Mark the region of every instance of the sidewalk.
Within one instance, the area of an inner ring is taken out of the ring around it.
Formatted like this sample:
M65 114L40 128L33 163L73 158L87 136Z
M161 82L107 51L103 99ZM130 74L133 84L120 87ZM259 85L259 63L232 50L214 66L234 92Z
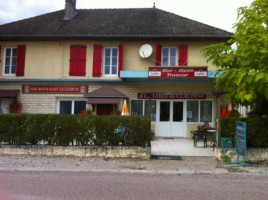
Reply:
M268 166L248 167L243 167L235 168L223 167L221 163L220 163L212 157L182 157L182 160L151 160L129 159L111 159L95 158L73 157L53 157L23 156L10 156L0 156L0 170L11 170L34 171L82 171L105 172L110 172L149 173L154 174L158 173L173 174L221 174L233 172L242 173L268 174Z

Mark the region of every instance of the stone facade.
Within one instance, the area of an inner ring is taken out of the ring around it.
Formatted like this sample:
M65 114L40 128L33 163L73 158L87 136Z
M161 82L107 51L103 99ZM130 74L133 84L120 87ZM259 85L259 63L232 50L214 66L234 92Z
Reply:
M246 159L246 161L261 161L268 160L268 148L247 148ZM237 159L236 150L233 148L222 148L220 149L219 150L217 156L218 159L222 161L224 158L226 156L231 159L232 162L235 162ZM240 161L242 158L242 156L240 156Z
M119 83L109 83L110 86L126 95L131 99L137 99L137 93L144 93L148 92L157 93L178 93L182 92L185 93L198 92L203 93L215 91L214 87L214 83L180 83L166 82L157 83L135 82L123 82ZM19 93L18 99L22 102L23 106L22 113L37 113L52 114L56 113L57 99L62 98L83 98L83 94L61 94L59 93L55 94L43 93L37 94L33 94ZM34 83L28 82L5 82L0 84L0 89L18 89L22 90L22 85L66 85L71 86L84 85L88 86L88 92L91 92L107 84L108 83L94 82L87 83L81 82L39 82L41 83L35 82ZM202 125L202 123L187 123L187 131L186 138L192 138L193 134L190 132L197 129L197 126ZM207 99L212 100L214 107L214 111L213 115L216 116L216 108L215 97L211 94L207 94ZM155 122L152 122L152 132L156 133L155 132L156 126ZM215 124L209 124L213 126ZM127 102L130 104L130 101Z
M0 145L0 155L24 155L47 156L66 156L89 157L93 157L116 158L131 158L150 159L151 155L151 147L135 147L113 146L69 146L65 147L61 146L36 145Z

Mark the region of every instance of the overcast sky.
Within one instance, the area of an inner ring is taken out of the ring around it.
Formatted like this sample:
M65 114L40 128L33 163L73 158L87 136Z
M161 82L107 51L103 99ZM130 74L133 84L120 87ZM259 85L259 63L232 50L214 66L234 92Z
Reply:
M114 8L149 8L153 6L153 2L155 2L157 8L177 14L203 23L229 31L233 32L232 26L236 21L237 13L237 9L242 6L249 6L254 0L77 0L77 9ZM0 0L0 24L3 24L51 12L64 9L65 4L65 0Z

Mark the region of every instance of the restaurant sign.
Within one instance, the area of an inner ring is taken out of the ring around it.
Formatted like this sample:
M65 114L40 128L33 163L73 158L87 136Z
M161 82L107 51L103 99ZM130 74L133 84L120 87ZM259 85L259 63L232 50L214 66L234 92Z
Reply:
M23 85L22 88L22 92L25 93L69 93L84 94L88 92L88 86L47 86L27 85Z
M176 93L172 94L158 93L151 93L151 99L206 99L206 94L200 93ZM149 94L148 96L146 93L138 93L137 95L137 99L148 99Z
M151 78L207 78L208 76L208 74L207 67L149 67L148 77Z

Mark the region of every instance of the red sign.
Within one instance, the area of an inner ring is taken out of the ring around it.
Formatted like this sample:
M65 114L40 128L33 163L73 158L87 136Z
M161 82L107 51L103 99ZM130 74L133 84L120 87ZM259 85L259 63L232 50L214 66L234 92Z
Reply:
M148 77L151 78L207 78L208 74L207 67L149 67Z
M193 93L195 94L187 93L181 93L173 94L157 93L152 93L151 99L206 99L206 94L200 93ZM146 93L138 93L137 96L138 99L148 99L148 95L147 97Z
M77 94L81 93L84 94L88 92L88 86L35 86L23 85L22 88L22 92L25 93L79 93Z

